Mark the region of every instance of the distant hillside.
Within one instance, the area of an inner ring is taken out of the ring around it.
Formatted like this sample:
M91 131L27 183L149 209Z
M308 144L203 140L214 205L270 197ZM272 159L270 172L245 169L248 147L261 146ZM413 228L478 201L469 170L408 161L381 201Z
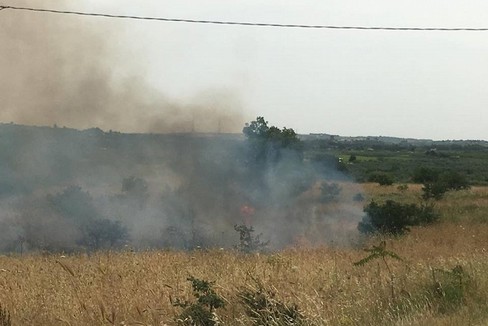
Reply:
M300 135L300 138L304 141L311 141L315 140L332 141L339 143L360 143L395 144L400 144L418 146L422 147L429 146L452 146L450 145L459 146L477 146L488 147L488 141L480 140L448 140L436 141L429 139L402 138L398 137L378 136L357 136L353 137L334 135L322 133L313 133L306 135Z

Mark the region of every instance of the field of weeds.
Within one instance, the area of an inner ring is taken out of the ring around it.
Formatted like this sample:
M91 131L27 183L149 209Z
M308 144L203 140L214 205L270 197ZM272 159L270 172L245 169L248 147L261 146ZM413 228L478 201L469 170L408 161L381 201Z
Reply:
M191 319L197 319L209 313L209 319L197 325L484 325L488 322L488 204L488 188L475 188L451 194L436 204L442 215L441 222L427 227L413 228L409 234L395 238L368 238L360 248L318 248L294 247L278 252L263 254L246 254L225 250L198 250L189 252L161 251L133 252L129 251L70 255L31 254L0 257L0 325L192 325ZM365 185L367 199L398 197L414 200L420 195L417 185L401 191L396 188ZM190 277L209 286L194 290ZM371 258L360 265L353 264L367 257ZM218 298L223 304L213 304ZM377 248L367 252L362 249Z

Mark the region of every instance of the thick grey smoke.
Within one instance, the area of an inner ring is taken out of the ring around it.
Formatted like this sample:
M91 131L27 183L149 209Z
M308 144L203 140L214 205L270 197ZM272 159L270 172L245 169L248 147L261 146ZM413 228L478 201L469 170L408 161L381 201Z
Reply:
M270 241L269 249L278 249L294 244L318 245L323 244L349 244L357 234L356 226L362 216L360 204L352 199L361 189L323 162L306 162L284 152L278 162L253 165L250 159L251 144L240 135L192 134L125 134L91 129L84 131L63 128L29 127L8 124L0 126L0 151L5 154L0 160L0 225L0 250L19 251L19 246L25 241L24 248L52 250L78 250L119 247L126 244L136 248L167 247L190 249L197 246L224 247L229 248L238 243L238 236L233 226L244 224L255 227L257 233L263 233L262 239Z
M239 132L244 121L237 95L226 91L204 91L191 100L171 99L146 83L142 72L123 59L123 48L118 46L118 37L124 25L102 19L51 14L2 10L0 14L0 70L2 77L0 81L0 121L32 125L54 125L81 128L97 127L128 132L188 132L194 130L201 132Z

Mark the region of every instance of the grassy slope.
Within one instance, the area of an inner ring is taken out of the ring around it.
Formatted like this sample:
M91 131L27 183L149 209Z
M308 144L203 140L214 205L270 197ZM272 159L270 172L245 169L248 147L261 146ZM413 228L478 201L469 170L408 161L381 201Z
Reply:
M292 248L278 253L246 256L227 251L172 252L168 251L147 252L99 253L88 256L35 255L22 257L0 257L0 303L11 312L14 325L153 325L174 324L174 317L181 309L170 305L170 298L193 299L186 277L191 276L216 281L216 291L224 297L227 303L226 308L217 312L225 325L251 325L237 294L241 288L256 287L256 279L266 288L275 293L274 299L288 303L296 303L306 319L306 325L484 325L488 323L488 240L488 204L488 189L482 187L449 195L437 205L445 218L440 224L428 227L413 229L411 233L398 239L387 239L387 247L405 259L401 262L391 261L390 266L394 274L394 298L391 294L390 278L384 265L375 262L357 268L352 264L366 255L360 248ZM415 201L419 193L419 186L411 186L404 194L394 187L383 187L367 184L363 186L369 198L382 199L391 198ZM450 270L458 265L463 267L462 298L452 280L439 271L436 280L445 291L436 292L431 269ZM377 243L382 239L368 239L365 247Z

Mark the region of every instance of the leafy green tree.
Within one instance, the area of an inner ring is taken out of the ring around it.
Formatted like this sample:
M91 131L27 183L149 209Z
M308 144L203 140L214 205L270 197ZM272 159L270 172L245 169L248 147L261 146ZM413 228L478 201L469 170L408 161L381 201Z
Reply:
M245 125L243 129L243 133L250 139L259 138L266 138L266 136L269 130L268 123L269 122L265 121L264 117L257 117L256 120L249 123Z
M300 159L302 159L303 146L296 133L293 129L284 127L282 130L274 126L269 127L267 121L262 117L257 117L256 120L249 123L242 129L250 144L251 152L251 159L253 164L270 163L272 164L278 162L283 156L284 152L293 153Z
M253 193L254 201L256 205L260 203L264 204L273 201L285 202L295 197L310 187L315 180L315 175L303 161L303 145L294 130L286 127L282 129L272 126L268 126L268 122L262 117L257 117L255 121L250 122L243 128L243 132L246 137L244 156L245 167L242 172L241 186L247 188L246 192Z

